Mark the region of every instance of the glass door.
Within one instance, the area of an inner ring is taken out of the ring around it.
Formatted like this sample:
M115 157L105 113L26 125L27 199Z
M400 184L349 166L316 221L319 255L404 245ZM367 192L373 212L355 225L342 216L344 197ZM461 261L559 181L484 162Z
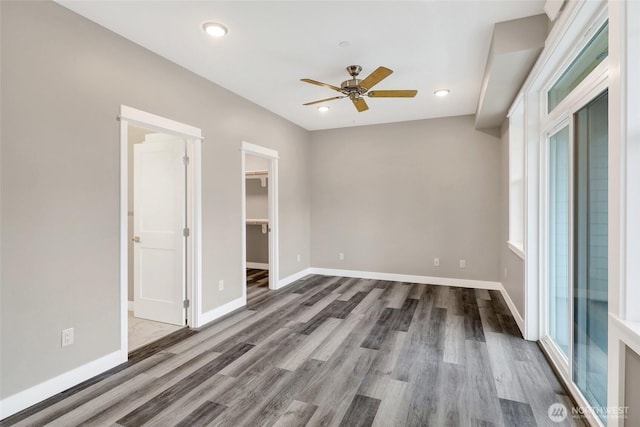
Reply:
M574 204L573 309L573 380L585 397L594 408L605 408L607 404L607 338L608 316L608 93L604 92L574 114L575 139L574 144ZM595 412L602 416L601 412Z
M569 330L570 316L569 312L570 262L570 193L569 127L568 124L549 138L549 237L548 235L549 273L548 281L549 285L548 300L549 336L567 358L569 354Z

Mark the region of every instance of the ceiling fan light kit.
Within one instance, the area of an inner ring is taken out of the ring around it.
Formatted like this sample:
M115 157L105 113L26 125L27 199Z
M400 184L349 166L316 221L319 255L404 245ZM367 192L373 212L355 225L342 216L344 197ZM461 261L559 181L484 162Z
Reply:
M363 97L396 98L411 98L416 96L418 90L389 90L369 91L378 83L394 72L386 67L379 67L363 80L357 78L363 68L358 65L351 65L345 68L352 78L342 82L339 88L335 86L310 79L300 79L304 82L324 87L342 93L343 95L310 102L303 104L305 106L348 97L351 100L358 112L362 112L368 110L369 108Z

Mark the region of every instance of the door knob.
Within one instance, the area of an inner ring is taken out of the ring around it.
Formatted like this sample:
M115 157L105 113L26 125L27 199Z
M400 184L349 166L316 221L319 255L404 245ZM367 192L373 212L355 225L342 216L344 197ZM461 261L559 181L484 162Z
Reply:
M139 243L140 241L140 237L138 236L134 236L132 239L133 242Z

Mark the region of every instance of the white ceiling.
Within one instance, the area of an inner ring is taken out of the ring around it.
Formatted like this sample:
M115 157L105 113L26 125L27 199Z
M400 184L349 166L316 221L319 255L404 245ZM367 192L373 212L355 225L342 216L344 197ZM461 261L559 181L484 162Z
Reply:
M60 0L60 4L223 87L309 130L323 129L460 115L475 113L494 23L542 13L545 0L397 1L77 1ZM349 77L344 67L353 64L362 65L361 79L382 64L395 72L374 89L418 89L418 96L412 99L366 99L370 109L359 114L347 98L330 102L331 110L324 114L303 103L339 95L331 90L301 82L299 78L310 78L337 86ZM202 31L202 24L208 21L220 21L229 27L230 33L223 39L212 39ZM452 93L446 98L433 97L433 90L447 87ZM349 47L338 46L341 41L349 41Z

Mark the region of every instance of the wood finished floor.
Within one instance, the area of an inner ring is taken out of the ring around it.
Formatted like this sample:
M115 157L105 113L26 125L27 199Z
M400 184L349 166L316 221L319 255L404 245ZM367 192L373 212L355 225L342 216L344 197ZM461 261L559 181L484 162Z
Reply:
M129 362L5 420L0 425L119 426L321 426L544 426L575 425L573 420L553 424L546 414L550 404L557 402L571 404L536 343L524 341L499 292L451 287L322 276L310 276L280 291L256 290L246 309L200 331L184 329L131 355Z
M248 306L250 306L266 299L272 291L269 290L269 270L250 269L246 269L247 279L247 298Z

